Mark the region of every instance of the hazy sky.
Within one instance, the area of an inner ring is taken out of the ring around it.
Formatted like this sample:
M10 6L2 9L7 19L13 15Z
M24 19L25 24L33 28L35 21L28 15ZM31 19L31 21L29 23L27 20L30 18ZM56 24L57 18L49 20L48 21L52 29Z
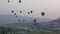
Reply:
M1 15L6 14L12 14L11 11L13 10L18 14L16 15L29 16L42 18L46 18L55 19L59 17L60 17L60 0L22 0L22 2L21 3L17 2L20 0L10 0L10 3L8 3L8 0L0 0L0 15L3 14ZM27 12L31 11L29 10L33 10L33 14L28 15ZM44 11L46 13L44 17L41 16L41 12ZM19 12L21 9L23 12L21 15Z

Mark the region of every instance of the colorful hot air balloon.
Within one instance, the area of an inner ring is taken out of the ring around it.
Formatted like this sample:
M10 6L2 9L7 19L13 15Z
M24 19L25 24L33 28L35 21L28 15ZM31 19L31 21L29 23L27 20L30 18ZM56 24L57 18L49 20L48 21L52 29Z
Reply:
M41 15L44 16L45 14L45 12L42 12Z
M21 3L21 0L19 0L19 3Z

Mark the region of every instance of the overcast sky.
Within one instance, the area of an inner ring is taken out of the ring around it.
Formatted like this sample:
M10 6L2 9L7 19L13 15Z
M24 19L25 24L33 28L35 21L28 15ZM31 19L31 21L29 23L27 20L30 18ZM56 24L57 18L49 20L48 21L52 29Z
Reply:
M12 14L11 11L14 10L17 14L18 15L26 16L35 17L44 18L55 19L59 17L60 17L60 0L22 0L22 2L21 3L17 2L20 0L10 0L10 3L8 3L8 0L0 0L0 15L2 15L9 14L7 15ZM44 17L41 16L41 12L44 11L46 13ZM33 12L33 14L28 15L27 12L29 12L31 9ZM21 15L19 12L21 9L23 11Z

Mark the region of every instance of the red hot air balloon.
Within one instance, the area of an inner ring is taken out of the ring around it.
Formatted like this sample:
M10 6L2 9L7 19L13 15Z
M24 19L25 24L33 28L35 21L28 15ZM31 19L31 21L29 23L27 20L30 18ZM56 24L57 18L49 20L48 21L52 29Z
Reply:
M45 14L45 12L42 12L41 15L44 16Z

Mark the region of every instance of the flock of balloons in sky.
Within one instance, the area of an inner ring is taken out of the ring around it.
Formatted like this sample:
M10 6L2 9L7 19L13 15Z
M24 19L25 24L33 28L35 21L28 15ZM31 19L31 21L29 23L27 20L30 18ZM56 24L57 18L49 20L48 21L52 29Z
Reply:
M16 12L15 14L13 10L10 12L14 14L14 16L18 17L16 14ZM31 9L30 12L26 13L28 14L32 14L33 12ZM44 16L45 14L45 12L41 12L41 15ZM19 0L19 3L21 3L21 0ZM20 22L20 19L18 19L18 22ZM11 0L8 0L8 4L10 1ZM18 11L21 13L22 13L22 11Z

